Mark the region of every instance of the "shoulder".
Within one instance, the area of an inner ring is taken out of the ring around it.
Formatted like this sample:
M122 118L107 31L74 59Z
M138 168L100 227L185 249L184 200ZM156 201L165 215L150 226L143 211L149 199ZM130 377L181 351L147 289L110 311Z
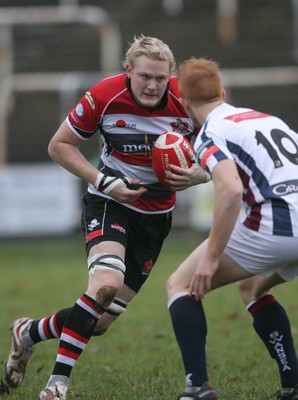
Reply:
M111 97L115 96L125 90L126 90L126 73L122 73L124 74L121 74L106 78L102 80L92 87L90 88L89 92L91 92L93 96L97 96L102 99L105 96Z

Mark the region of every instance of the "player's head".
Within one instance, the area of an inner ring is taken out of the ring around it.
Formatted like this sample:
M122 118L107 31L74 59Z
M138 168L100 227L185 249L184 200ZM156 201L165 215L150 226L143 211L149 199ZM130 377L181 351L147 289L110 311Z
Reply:
M130 79L130 85L132 94L136 102L143 107L153 108L157 106L164 96L167 86L175 65L174 57L171 51L167 45L159 39L151 37L146 37L142 35L139 37L135 37L133 42L127 52L124 61L124 65L126 69L127 75Z
M152 60L160 60L167 61L169 65L169 72L172 74L176 66L174 56L168 45L161 40L157 38L153 37L148 37L141 34L140 36L135 36L133 41L127 51L123 63L123 67L126 68L128 64L132 67L134 67L137 58L141 56L145 56Z
M206 103L211 103L217 101L222 100L224 96L224 92L222 84L221 76L218 64L216 62L203 58L190 58L182 63L179 67L177 73L179 89L182 97L184 99L191 105L200 105Z

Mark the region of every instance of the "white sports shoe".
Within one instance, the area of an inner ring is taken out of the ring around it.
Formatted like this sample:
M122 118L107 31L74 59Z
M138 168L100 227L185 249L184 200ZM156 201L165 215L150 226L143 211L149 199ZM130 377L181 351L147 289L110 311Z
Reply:
M62 382L57 381L54 385L56 386L50 386L45 388L40 394L38 399L41 400L66 400L66 394L68 387Z
M22 382L24 378L27 364L34 350L34 346L25 349L21 343L19 333L21 328L24 324L28 325L24 329L28 331L33 320L25 317L15 320L10 328L12 336L12 344L9 356L7 361L5 365L5 379L9 387L13 388L17 388Z

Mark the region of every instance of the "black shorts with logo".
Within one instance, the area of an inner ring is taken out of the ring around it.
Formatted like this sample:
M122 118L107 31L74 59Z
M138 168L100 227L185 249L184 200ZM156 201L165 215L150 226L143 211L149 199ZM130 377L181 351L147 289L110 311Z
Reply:
M171 228L172 220L172 213L156 214L143 214L130 209L112 200L91 194L87 192L83 197L84 205L82 215L82 228L85 235L87 252L88 254L92 246L104 241L114 241L122 244L126 249L125 263L126 267L125 278L125 284L137 293L148 277L160 253L163 243Z

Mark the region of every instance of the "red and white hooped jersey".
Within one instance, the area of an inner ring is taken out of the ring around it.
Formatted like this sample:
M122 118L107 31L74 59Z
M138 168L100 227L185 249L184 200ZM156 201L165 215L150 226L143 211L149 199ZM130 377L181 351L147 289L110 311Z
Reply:
M292 130L280 119L271 115L250 109L234 107L225 103L210 112L197 138L194 146L196 155L196 159L201 166L211 173L216 164L224 159L231 159L235 161L244 187L243 200L245 215L242 221L245 226L253 230L267 234L298 237L298 134Z
M159 135L167 131L178 132L189 138L195 133L194 124L179 100L180 96L176 77L171 77L165 94L158 107L152 109L141 107L133 100L130 90L130 81L125 73L101 81L86 92L74 109L68 114L67 122L71 130L82 140L89 140L99 129L101 136L102 149L100 158L99 169L107 175L140 179L140 185L147 187L147 193L137 200L129 204L122 205L144 213L164 213L173 209L176 198L175 193L164 187L159 183L152 168L151 156L154 143ZM99 192L90 184L88 188L88 192L101 196L110 197Z

